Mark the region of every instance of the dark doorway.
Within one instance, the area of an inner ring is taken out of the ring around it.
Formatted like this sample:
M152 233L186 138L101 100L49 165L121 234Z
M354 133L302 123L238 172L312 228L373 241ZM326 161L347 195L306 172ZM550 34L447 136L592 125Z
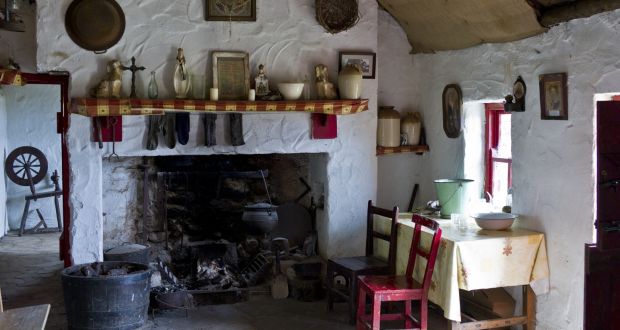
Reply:
M596 228L596 244L586 244L585 251L585 300L584 329L610 329L613 324L620 324L620 268L620 124L620 102L614 101L597 102L597 167Z

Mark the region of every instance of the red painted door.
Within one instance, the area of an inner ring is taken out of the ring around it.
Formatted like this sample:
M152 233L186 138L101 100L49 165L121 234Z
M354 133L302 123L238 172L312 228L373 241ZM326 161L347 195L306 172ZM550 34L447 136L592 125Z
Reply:
M613 329L620 328L620 102L607 101L597 103L597 181L596 187L597 191L596 238L596 244L588 244L585 248L585 306L584 329Z

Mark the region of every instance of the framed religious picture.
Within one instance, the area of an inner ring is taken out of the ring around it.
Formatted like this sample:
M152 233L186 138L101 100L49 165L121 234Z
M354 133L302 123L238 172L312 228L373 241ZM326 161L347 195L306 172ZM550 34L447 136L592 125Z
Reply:
M568 120L568 104L567 81L567 73L555 73L553 74L544 74L539 76L541 108L541 119L546 120Z
M462 128L462 92L459 85L455 84L450 84L445 87L442 95L443 115L443 125L444 131L449 138L457 138L460 136Z
M205 0L205 19L208 21L256 21L256 0Z
M249 58L248 53L242 52L213 52L213 84L214 88L218 88L219 100L247 100L250 88Z
M339 52L339 73L346 65L351 64L358 65L362 71L362 75L364 79L375 79L376 53L368 52Z

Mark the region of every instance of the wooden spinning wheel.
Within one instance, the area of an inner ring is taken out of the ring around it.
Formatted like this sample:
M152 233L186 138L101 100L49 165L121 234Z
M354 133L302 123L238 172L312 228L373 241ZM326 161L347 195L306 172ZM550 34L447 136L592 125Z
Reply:
M5 162L5 171L10 180L16 184L22 186L29 186L32 195L25 196L25 206L23 211L19 233L20 237L25 231L26 222L29 212L31 201L44 198L54 198L54 203L58 225L54 230L62 231L62 223L60 214L59 199L63 194L59 184L59 176L55 170L51 177L55 190L41 193L37 193L35 185L42 181L47 174L48 168L48 162L43 152L36 148L29 146L22 146L12 151L8 156ZM36 232L45 231L48 227L40 210L37 207L36 212L39 219L39 223L27 231L31 232ZM45 229L38 229L43 226Z
M35 185L43 180L48 171L48 165L46 157L39 149L28 146L22 146L12 151L8 156L5 163L5 170L10 180L19 185L24 186L29 186L32 193L35 194Z

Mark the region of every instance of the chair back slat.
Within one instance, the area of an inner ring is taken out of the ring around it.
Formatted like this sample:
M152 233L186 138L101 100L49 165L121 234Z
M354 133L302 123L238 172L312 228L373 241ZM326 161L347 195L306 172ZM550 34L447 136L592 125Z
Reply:
M387 241L389 245L388 260L388 264L391 274L395 274L396 262L396 249L397 227L399 208L396 206L391 210L380 208L373 205L371 200L368 201L367 222L366 249L366 256L371 256L374 252L374 240L375 238ZM389 235L375 231L374 228L374 215L382 216L391 219L390 231Z
M412 277L413 271L415 268L416 260L418 256L425 258L427 262L422 283L423 290L427 293L430 286L433 271L440 243L442 232L437 221L414 214L411 221L415 224L414 231L406 273L406 277ZM422 230L423 226L434 231L429 252L424 251L420 246Z
M387 241L389 244L391 236L386 234L381 233L373 231L373 235L372 233L373 238L381 239Z
M420 249L416 249L416 254L423 256L426 259L430 258L429 257L429 253L426 252Z

